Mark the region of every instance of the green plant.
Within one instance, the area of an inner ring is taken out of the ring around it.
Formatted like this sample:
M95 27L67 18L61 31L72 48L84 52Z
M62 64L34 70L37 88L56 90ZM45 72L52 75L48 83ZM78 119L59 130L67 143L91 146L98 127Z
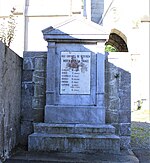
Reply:
M116 48L110 45L106 45L105 48L105 52L116 52L117 51Z
M16 24L16 18L15 13L14 15L16 9L14 8L12 8L11 12L8 18L4 18L2 23L0 25L0 41L2 41L5 45L9 47L13 40L14 40L16 26L17 22Z

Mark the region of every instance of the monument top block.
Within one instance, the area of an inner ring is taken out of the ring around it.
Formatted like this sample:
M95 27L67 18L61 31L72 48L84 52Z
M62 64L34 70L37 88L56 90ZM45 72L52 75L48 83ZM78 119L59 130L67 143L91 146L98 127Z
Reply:
M55 40L55 41L59 39L68 40L92 40L90 41L98 40L102 40L104 41L108 39L109 35L104 31L103 27L99 25L84 18L80 18L74 17L61 23L55 26L51 26L43 30L42 30L44 37L44 39L48 41L49 40Z

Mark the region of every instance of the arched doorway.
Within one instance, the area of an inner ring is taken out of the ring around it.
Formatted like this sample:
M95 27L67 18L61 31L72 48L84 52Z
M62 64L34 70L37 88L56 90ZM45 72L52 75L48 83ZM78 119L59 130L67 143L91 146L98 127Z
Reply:
M107 45L105 46L110 45L115 48L117 52L128 52L127 41L127 39L125 35L120 31L116 29L112 29L110 34L109 37L108 41L104 44Z

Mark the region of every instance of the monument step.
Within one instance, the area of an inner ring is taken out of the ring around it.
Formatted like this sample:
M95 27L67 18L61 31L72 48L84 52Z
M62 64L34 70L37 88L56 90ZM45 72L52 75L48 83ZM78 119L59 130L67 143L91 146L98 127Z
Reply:
M81 133L88 134L93 134L106 135L110 135L115 134L115 127L111 126L113 125L109 125L103 124L105 125L98 124L100 125L95 124L97 125L89 124L57 124L41 123L35 123L34 126L34 132L37 133L55 134L64 134L68 133L73 134L83 134Z
M104 135L92 134L94 135L88 134L52 134L38 133L34 133L30 135L28 141L28 147L29 151L44 151L49 152L53 151L64 152L94 152L101 151L111 153L119 153L120 151L120 139L118 136L114 135Z

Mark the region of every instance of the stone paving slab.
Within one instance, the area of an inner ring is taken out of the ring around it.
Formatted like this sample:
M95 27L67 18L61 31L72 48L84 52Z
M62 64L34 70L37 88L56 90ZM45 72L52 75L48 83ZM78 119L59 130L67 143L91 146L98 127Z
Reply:
M117 154L100 153L89 153L85 154L81 153L57 153L59 152L44 153L46 152L42 153L43 152L37 153L36 151L36 153L24 151L18 152L13 156L9 159L4 162L7 163L139 163L139 161L132 151L128 151L124 150Z

